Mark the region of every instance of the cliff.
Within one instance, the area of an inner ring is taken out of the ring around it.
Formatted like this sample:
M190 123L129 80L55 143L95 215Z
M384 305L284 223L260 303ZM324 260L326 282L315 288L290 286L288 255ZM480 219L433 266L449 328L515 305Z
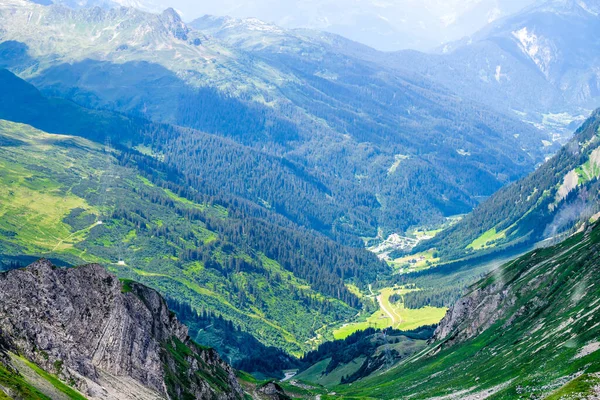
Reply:
M214 350L198 346L187 337L187 330L168 309L165 302L157 292L134 282L122 282L99 265L88 265L76 268L55 268L48 260L40 260L29 267L0 274L0 342L4 350L4 366L11 370L19 370L17 360L22 358L58 377L90 399L161 399L236 399L244 397L231 366L223 362Z

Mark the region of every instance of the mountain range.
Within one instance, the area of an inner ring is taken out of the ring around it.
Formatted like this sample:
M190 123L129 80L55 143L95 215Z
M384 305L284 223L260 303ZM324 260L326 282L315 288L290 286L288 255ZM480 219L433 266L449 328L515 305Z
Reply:
M398 53L391 57L402 67L422 71L429 77L460 93L468 94L469 98L517 112L526 113L529 120L534 123L557 125L575 120L581 123L581 115L598 106L597 52L598 6L594 1L550 1L497 21L476 34L443 48L442 55L423 55L411 53ZM460 78L456 79L455 71L460 71ZM576 26L576 31L570 28Z
M107 112L91 111L64 100L45 98L32 86L6 71L0 71L3 88L8 88L0 99L2 158L2 263L5 267L27 263L34 257L43 255L62 265L101 262L122 278L134 279L157 289L171 301L183 303L216 316L225 316L239 328L260 336L262 343L284 349L295 354L310 347L316 331L356 314L363 306L358 297L347 288L345 280L352 280L362 288L389 268L368 251L343 246L313 231L305 230L284 218L222 190L202 193L192 187L184 174L141 152L147 151L143 143L158 135L163 142L182 140L193 135L195 145L222 157L226 148L233 146L232 142L195 131L191 132ZM22 229L23 221L31 222L31 229ZM127 136L130 148L118 142ZM193 335L203 331L198 326ZM53 162L43 161L50 156Z
M174 7L152 14L152 3L62 2L7 0L0 2L0 228L0 328L0 399L232 398L276 399L499 398L593 398L599 394L596 272L600 213L600 112L597 107L595 46L600 6L591 1L544 1L505 16L495 15L480 31L428 54L415 51L382 52L329 32L286 28L254 18L205 16L186 24ZM462 4L456 18L488 14L490 2Z
M317 184L293 196L307 206L300 206L284 192L272 192L279 186L270 185L256 192L262 177L249 177L230 190L237 195L275 210L298 223L349 243L361 237L377 237L379 227L386 231L405 231L411 226L440 221L447 216L469 211L477 202L528 171L551 149L541 145L550 138L531 126L467 100L414 73L401 73L337 52L337 46L319 38L288 33L258 22L243 23L242 31L252 30L264 44L249 51L246 44L232 46L229 37L235 37L236 24L226 39L194 30L183 23L172 9L158 16L131 9L87 9L74 11L58 6L43 6L21 0L9 0L1 10L4 65L49 95L64 97L86 107L113 110L163 122L178 124L231 138L250 149L294 163ZM188 168L181 165L180 149L172 149L166 159L178 168ZM417 184L422 188L418 193L410 188Z
M304 1L270 2L265 0L242 4L230 1L210 4L196 4L186 1L179 0L170 3L187 21L206 14L223 15L239 18L257 18L290 29L302 28L329 32L343 36L381 50L419 49L428 50L471 34L493 21L516 12L532 3L532 0L522 1L507 0L447 1L430 0L418 3L407 1L388 2L366 1L356 3L353 8L338 0L318 1ZM97 5L106 8L123 6L158 13L167 8L166 2L153 0L84 0L80 1L64 0L47 0L47 4L60 4L75 8L89 8Z

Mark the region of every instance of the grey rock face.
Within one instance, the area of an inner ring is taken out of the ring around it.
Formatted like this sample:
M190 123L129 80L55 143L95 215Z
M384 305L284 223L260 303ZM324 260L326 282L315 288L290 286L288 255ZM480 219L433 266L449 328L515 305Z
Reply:
M188 38L189 28L184 24L179 15L173 8L168 8L158 17L163 23L166 29L176 38L180 40L187 40Z
M449 310L444 318L440 323L434 334L434 340L446 340L446 345L463 342L475 336L488 328L502 316L506 306L501 304L506 300L506 293L499 287L494 285L482 289L478 289L466 296L458 300L454 306Z
M265 385L259 389L259 392L264 395L273 400L290 400L291 398L285 394L284 390L277 384L273 382L270 382Z
M20 354L68 382L73 382L83 393L98 392L89 382L101 384L101 375L130 378L163 397L175 398L171 393L186 392L200 399L232 399L242 397L242 392L231 368L221 360L214 350L200 348L189 341L186 327L179 323L158 293L142 285L128 282L124 291L120 281L98 264L66 269L53 267L49 261L41 260L26 268L0 274L0 339L9 350ZM225 381L219 389L200 378L192 379L187 388L177 388L183 383L175 378L167 382L166 376L177 376L177 372L169 368L174 351L168 351L178 346L186 348L186 357L204 360L204 365L189 363L187 375L197 377L197 370L202 370L206 376L218 371Z

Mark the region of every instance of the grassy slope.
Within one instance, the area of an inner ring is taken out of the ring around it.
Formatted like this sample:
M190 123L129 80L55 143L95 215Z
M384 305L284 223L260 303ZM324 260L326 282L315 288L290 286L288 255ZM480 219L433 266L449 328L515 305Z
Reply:
M536 251L505 265L477 285L480 289L495 284L499 285L497 292L507 290L507 296L515 302L503 301L505 312L497 322L477 336L461 344L439 349L440 343L391 370L358 383L344 390L348 397L365 398L397 398L410 395L414 398L439 396L466 390L472 393L494 388L493 399L510 399L552 393L570 393L591 390L592 385L584 383L595 379L594 374L600 372L600 351L596 351L600 332L600 291L598 280L600 265L596 256L600 251L600 227L596 226L593 232L575 236L558 246ZM589 378L585 382L573 381L581 372Z
M366 359L366 357L362 356L351 361L336 368L328 374L325 374L327 367L331 360L330 358L320 361L293 378L299 380L321 385L325 387L332 387L340 384L342 377L348 376L358 371L361 366Z
M48 382L57 390L62 393L68 398L72 400L87 400L84 396L76 390L64 383L58 378L54 375L47 372L35 364L23 358L20 359L25 363L25 365L33 371L43 379Z
M2 138L15 140L15 146L0 146L2 154L0 161L0 213L0 228L4 233L13 231L14 235L7 234L3 235L3 241L25 247L27 253L59 251L64 252L72 251L73 244L81 240L81 236L62 221L72 209L81 208L91 212L95 211L83 199L70 193L69 189L63 190L61 180L64 175L65 168L71 168L76 163L81 164L86 159L81 153L68 155L68 149L62 144L81 145L82 140L64 136L46 134L25 129L21 125L2 122L0 126ZM63 170L62 174L52 177L46 172L50 170ZM46 152L55 149L56 157L45 157ZM20 147L28 147L35 151L24 152L15 150ZM76 176L79 171L73 170L71 175ZM94 146L88 143L88 149L93 150Z
M224 314L265 343L297 352L305 348L313 327L327 325L349 312L347 306L313 292L307 283L295 277L276 262L260 254L230 246L199 221L191 223L175 211L199 210L221 218L228 218L227 211L221 207L193 203L159 187L140 175L136 169L118 165L114 154L103 153L102 147L80 138L47 134L24 125L0 121L0 253L5 261L25 255L50 257L74 264L85 262L101 262L121 277L142 282L157 289L166 295L189 303L198 310L202 308ZM243 259L255 266L257 270L241 271L226 276L198 261L183 261L174 256L182 249L191 248L193 239L214 247L213 258L224 263L231 259ZM333 305L328 314L298 302L294 297L291 289ZM179 243L170 242L160 235L159 228L166 226L181 236ZM252 285L253 293L241 299L236 292ZM115 210L127 212L132 221L112 215ZM281 276L277 282L270 281L268 276Z
M494 246L494 242L500 239L505 239L505 232L497 232L496 228L492 228L473 241L469 246L467 246L468 249L479 250Z
M86 400L86 397L76 390L63 382L56 376L44 370L37 365L29 361L22 357L14 355L7 355L11 360L12 365L10 369L2 362L0 362L0 399L9 399L16 398L26 400L49 400L53 398L76 400ZM2 388L10 393L11 397L6 396ZM16 366L15 370L11 369Z
M50 398L45 395L29 383L20 375L15 374L14 372L7 369L4 365L0 363L0 386L12 392L17 392L24 400L50 400ZM1 388L0 390L0 399L13 399L7 396Z
M427 306L419 309L411 309L405 308L402 302L392 303L389 300L390 296L397 293L401 295L415 289L393 288L383 288L380 294L383 308L381 307L375 312L362 321L347 324L335 330L334 335L334 339L343 339L360 330L364 330L370 327L378 329L384 329L389 327L406 331L415 329L419 327L438 323L444 316L446 312L446 308L440 308ZM390 313L393 318L390 317Z

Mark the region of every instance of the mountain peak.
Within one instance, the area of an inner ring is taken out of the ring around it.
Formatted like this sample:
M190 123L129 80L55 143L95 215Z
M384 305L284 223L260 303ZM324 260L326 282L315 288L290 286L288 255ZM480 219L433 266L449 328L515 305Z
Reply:
M167 30L176 38L182 40L188 40L188 35L190 30L182 20L178 12L174 9L170 7L165 10L160 14L159 18L164 25Z
M181 22L181 17L177 11L173 8L169 7L162 12L160 16L171 19L172 21L176 21Z
M236 18L228 16L220 16L206 15L197 19L190 24L196 29L213 32L224 31L231 31L233 30L243 32L243 31L248 32L252 31L259 32L283 34L286 30L277 25L267 22L255 17L243 18Z

